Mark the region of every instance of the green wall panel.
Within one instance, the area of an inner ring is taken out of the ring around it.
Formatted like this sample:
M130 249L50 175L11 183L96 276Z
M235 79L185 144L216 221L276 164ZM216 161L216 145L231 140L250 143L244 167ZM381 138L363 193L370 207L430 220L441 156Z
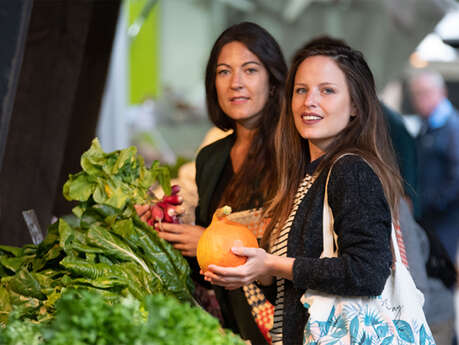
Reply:
M128 26L140 19L141 27L137 35L129 38L129 50L128 54L129 62L129 100L130 104L139 104L148 98L156 98L160 92L159 77L159 20L160 16L159 7L160 2L149 0L128 0ZM142 13L144 9L151 3L156 3L147 14Z

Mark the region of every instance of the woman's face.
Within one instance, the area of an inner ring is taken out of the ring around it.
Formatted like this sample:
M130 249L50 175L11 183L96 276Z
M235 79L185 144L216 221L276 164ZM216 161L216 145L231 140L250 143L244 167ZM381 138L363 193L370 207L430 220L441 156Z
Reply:
M306 58L299 66L295 76L292 99L291 103L295 126L301 137L308 139L312 159L318 158L321 155L326 152L328 146L333 142L335 138L349 123L351 116L352 108L350 96L345 76L334 60L329 57L320 55Z
M269 76L268 72L260 60L243 44L237 41L234 41L227 44L223 47L217 60L216 74L216 78L215 82L219 105L225 114L234 120L246 127L251 127L252 124L256 124L257 119L265 105L269 96Z

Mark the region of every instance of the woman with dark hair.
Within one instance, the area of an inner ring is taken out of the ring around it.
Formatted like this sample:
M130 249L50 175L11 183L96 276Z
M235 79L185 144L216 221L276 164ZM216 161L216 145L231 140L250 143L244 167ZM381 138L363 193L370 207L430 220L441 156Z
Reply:
M212 216L216 209L229 204L234 211L262 208L266 201L274 197L273 181L277 178L274 149L274 138L276 126L281 112L281 103L287 67L279 45L265 29L254 23L246 22L229 27L219 36L213 47L207 64L205 82L208 114L214 125L223 130L233 129L232 134L201 149L196 160L196 179L199 201L196 211L196 225L180 224L162 224L159 236L170 242L188 258L195 278L203 281L195 258L197 243L205 227L210 224ZM216 287L216 295L222 311L225 327L229 328L254 344L265 344L266 341L256 324L242 289L231 291Z
M273 218L264 235L264 249L235 247L233 253L248 257L247 263L235 269L211 266L205 274L206 280L229 289L234 289L256 280L265 285L274 284L278 290L275 302L274 325L272 330L273 344L301 344L308 313L299 300L307 289L315 289L326 293L345 296L376 296L380 294L390 273L392 258L390 245L391 221L397 219L398 202L402 194L401 180L376 94L373 76L361 53L352 49L342 41L323 37L311 41L296 53L289 71L285 88L285 106L276 133L276 152L278 171L275 196L266 212ZM322 216L326 179L332 166L327 195L334 218L334 230L337 235L338 258L320 258L323 249Z

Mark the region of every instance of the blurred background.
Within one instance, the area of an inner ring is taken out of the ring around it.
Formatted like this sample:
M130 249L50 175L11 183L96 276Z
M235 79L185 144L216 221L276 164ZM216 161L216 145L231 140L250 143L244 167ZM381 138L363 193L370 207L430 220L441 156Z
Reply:
M183 163L193 160L204 137L211 127L205 109L204 70L211 47L218 35L229 25L243 21L253 21L265 27L279 42L288 61L301 45L314 36L325 34L344 39L352 46L363 52L375 76L379 95L386 104L401 113L411 134L415 136L420 125L407 97L406 80L412 71L428 67L438 71L445 77L451 102L459 108L459 3L454 0L153 0L0 0L0 33L2 45L0 58L0 244L21 245L32 241L21 211L34 209L41 228L46 230L53 217L70 212L72 205L62 198L62 187L70 174L80 171L79 160L82 153L89 148L91 140L97 136L106 152L135 145L148 164L157 159L170 166L173 175Z

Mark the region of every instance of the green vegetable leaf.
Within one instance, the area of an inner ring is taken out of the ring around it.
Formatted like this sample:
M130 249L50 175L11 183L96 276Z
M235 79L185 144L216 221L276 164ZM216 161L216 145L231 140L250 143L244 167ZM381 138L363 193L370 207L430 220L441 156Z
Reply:
M35 274L28 272L25 268L20 270L17 274L11 277L3 278L1 282L5 282L9 289L17 293L25 296L29 296L40 299L44 299L45 297L41 291L41 287L39 282L34 275Z
M128 245L120 238L101 227L96 225L90 227L87 235L89 244L93 245L97 247L104 248L106 254L111 255L119 259L128 261L133 260L137 262L147 273L151 273L149 269L143 260L136 255L134 253Z
M63 194L66 199L70 201L74 200L81 201L87 201L96 188L96 183L94 179L90 176L81 172L75 175L71 175L68 181L64 184L63 189Z
M23 255L24 250L25 249L16 247L5 245L0 245L0 254L3 252L13 256L15 257L19 257Z

